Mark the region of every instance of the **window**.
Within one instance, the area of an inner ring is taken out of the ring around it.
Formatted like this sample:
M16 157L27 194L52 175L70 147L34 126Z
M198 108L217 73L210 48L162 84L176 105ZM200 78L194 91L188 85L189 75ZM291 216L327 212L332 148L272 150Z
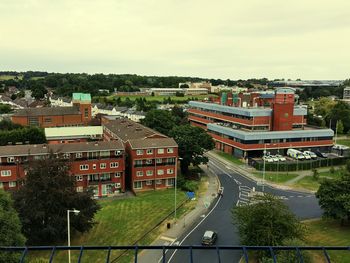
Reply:
M156 180L156 184L159 184L157 185L162 184L162 180Z
M0 189L4 188L3 187L3 183L1 181L0 183Z
M166 180L166 185L169 186L174 186L175 179L174 178L170 178Z
M153 170L147 170L146 172L146 176L153 176Z
M136 153L136 155L143 155L144 151L142 150L137 150Z
M95 164L93 164L93 169L96 169L97 167L97 165Z
M1 176L11 176L11 170L2 170L1 172Z
M117 162L113 162L111 163L110 164L110 168L115 168L119 167L119 163Z
M167 158L168 165L169 164L174 164L175 162L175 158Z
M140 166L138 167L142 166L142 160L135 160L135 166Z
M16 187L16 182L15 181L11 181L10 183L9 181L9 187Z
M164 149L162 148L157 150L158 154L164 154Z
M52 119L50 118L44 118L44 122L47 123L51 123L52 121Z
M152 159L147 159L146 162L146 164L152 164Z
M172 169L167 169L167 174L173 174L174 172L174 170Z
M84 117L87 118L89 117L89 111L86 107L84 110Z
M147 155L153 154L153 149L147 149L147 153L146 151Z
M157 169L157 175L164 175L164 170L163 169L159 169L158 171Z
M82 186L78 186L77 188L76 186L76 191L79 192L83 192L83 187Z
M147 187L148 186L152 185L152 180L147 180L146 183Z
M87 164L82 164L84 165L80 165L80 170L88 170L89 169L89 165Z
M14 163L15 161L14 157L7 157L7 163Z
M76 181L83 181L83 176L81 175L77 175L76 177Z
M163 163L162 162L162 159L158 158L157 160L156 158L156 163L159 164Z
M121 178L121 172L117 172L116 174L115 172L115 177L119 178L120 176Z
M172 148L167 148L167 153L173 153L174 151L174 149Z
M137 171L136 174L137 177L142 177L143 175L143 171Z
M115 150L115 156L119 156L123 153L122 152L121 150L117 150L116 152Z
M64 153L63 156L64 159L69 159L70 158L70 154L68 153Z
M106 163L100 163L100 169L106 169Z
M103 181L109 181L111 179L111 175L108 173L104 173L100 175L100 180Z
M82 154L83 153L80 152L76 153L76 158L82 158Z
M142 182L141 181L138 181L134 182L134 189L142 189Z
M115 183L115 188L121 188L121 183Z

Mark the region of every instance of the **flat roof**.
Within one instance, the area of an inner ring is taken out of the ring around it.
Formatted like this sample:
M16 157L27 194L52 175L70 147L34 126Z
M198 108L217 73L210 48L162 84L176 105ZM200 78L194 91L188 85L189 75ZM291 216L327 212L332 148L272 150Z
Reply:
M0 146L0 157L17 156L40 155L44 155L48 154L52 151L54 153L64 153L85 152L89 152L115 150L124 150L124 144L120 141L99 141L97 142L72 143L62 144L48 144L26 145L16 145Z
M72 95L72 99L75 100L84 101L91 102L91 95L88 93L73 93Z
M93 135L102 135L103 133L103 127L101 126L85 126L83 127L61 127L45 128L45 134L47 139L61 138L68 137L90 137Z
M276 139L298 138L321 137L333 137L334 133L332 129L313 129L301 130L279 131L265 131L253 132L240 130L227 127L224 127L214 123L208 123L207 126L209 131L213 131L217 132L243 140L247 141L250 140Z

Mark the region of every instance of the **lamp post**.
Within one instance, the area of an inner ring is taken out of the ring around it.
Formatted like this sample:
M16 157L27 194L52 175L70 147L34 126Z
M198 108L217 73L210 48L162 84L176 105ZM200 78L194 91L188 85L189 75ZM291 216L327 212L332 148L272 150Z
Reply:
M177 210L177 178L178 162L176 161L181 160L182 160L184 159L180 157L176 157L175 160L176 160L175 171L175 181L174 186L175 190L174 199L174 219L176 222Z
M263 179L262 192L264 192L265 180L265 170L266 154L266 143L264 143L264 153L263 157L264 155L263 160Z
M67 232L68 240L68 247L70 247L70 217L70 213L75 213L73 214L77 215L81 212L78 210L74 209L72 210L67 210L67 224L68 234ZM68 257L69 261L67 262L71 263L71 255L70 248L68 250Z

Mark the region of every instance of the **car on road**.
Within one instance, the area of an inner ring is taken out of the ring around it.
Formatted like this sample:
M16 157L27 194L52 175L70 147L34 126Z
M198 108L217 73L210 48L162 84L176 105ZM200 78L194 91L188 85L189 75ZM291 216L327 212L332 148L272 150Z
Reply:
M211 246L209 245L214 245L217 239L217 233L215 231L207 230L204 234L202 240L202 245L206 245Z
M275 155L279 160L280 161L284 162L285 160L286 162L286 158L283 156L278 154L276 155Z
M262 159L263 160L269 163L272 163L273 161L273 159L271 157L267 156L263 156Z

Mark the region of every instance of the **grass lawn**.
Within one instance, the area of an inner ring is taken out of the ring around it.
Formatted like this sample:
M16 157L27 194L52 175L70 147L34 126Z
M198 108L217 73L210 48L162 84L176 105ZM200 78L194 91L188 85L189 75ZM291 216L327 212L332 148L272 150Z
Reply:
M225 159L235 164L240 165L244 164L241 160L236 157L233 156L233 155L223 152L219 151L215 151L216 154Z
M320 185L320 182L325 178L339 178L341 175L340 171L336 169L334 173L333 174L328 171L322 172L319 173L319 179L317 180L314 179L313 176L306 176L299 180L294 184L294 186L303 188L314 191L317 191Z
M0 80L8 80L13 79L16 77L13 75L0 75ZM18 78L22 78L22 76L18 76Z
M319 219L317 220L312 220L304 222L308 229L305 243L306 245L327 246L349 246L350 242L350 226L344 227L340 226L340 222L332 220ZM350 263L350 251L345 252L328 252L331 258L331 262L338 263ZM315 258L314 262L327 262L325 261L321 261L319 256L323 254L320 253L315 254Z
M95 217L96 225L86 234L72 233L71 245L131 245L144 235L143 234L155 226L170 213L174 210L174 189L152 191L139 194L135 197L124 199L106 199L99 201L102 207ZM83 254L82 262L105 262L106 251L98 252L89 251ZM145 238L137 244L149 244L166 228L164 223L145 237ZM59 252L55 257L55 262L67 262L67 252ZM179 190L177 191L177 199L178 205L186 200L185 193ZM129 254L117 261L119 262L130 262L133 255ZM72 262L77 262L79 252L72 251ZM178 210L178 216L187 211L185 207ZM111 253L111 259L115 258L120 252L115 251ZM49 252L45 254L40 254L40 257L45 257L48 259Z
M345 145L350 147L350 138L348 139L341 139L337 140L337 144L340 144Z
M267 172L265 174L265 180L270 182L277 183L284 183L298 176L298 174L292 173L287 173L289 174L282 172L281 173L273 172L275 173ZM261 172L254 172L253 174L254 176L262 179L263 177L263 173Z

